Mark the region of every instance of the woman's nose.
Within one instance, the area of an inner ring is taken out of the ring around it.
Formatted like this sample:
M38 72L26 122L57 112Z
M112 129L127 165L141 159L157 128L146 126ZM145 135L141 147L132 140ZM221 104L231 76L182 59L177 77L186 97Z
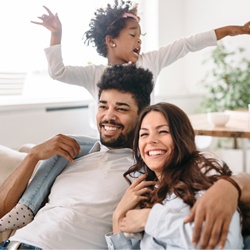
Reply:
M158 141L157 137L153 135L150 135L148 138L148 143L152 144L156 144Z

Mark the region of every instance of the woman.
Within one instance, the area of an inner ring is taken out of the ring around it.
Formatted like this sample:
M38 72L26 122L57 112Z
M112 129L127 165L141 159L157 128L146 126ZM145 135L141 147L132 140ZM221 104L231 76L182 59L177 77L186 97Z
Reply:
M193 223L184 223L185 218L189 215L190 209L201 195L215 182L221 177L229 181L236 187L240 194L240 187L229 177L232 173L225 163L217 159L211 153L203 153L196 150L195 143L195 135L191 124L187 116L181 109L174 105L169 103L159 103L146 108L141 114L138 122L134 144L134 148L136 163L124 175L129 182L129 177L135 177L136 173L146 173L135 180L128 189L116 209L113 215L113 233L105 236L110 249L120 249L124 248L129 249L135 248L148 249L189 249L199 247L192 244ZM236 210L232 218L225 246L216 246L221 247L238 249L243 248L243 239L241 234L240 215ZM130 239L128 234L121 232L141 232L141 239ZM156 181L152 189L145 187L145 180L150 181ZM137 210L137 205L141 208Z

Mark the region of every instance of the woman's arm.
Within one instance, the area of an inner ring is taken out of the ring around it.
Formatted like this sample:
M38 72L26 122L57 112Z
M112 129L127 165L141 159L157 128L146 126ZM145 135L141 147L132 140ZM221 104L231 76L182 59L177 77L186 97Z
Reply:
M130 210L135 208L140 201L145 200L148 198L144 195L147 193L151 193L151 189L147 188L149 186L155 185L155 182L151 181L145 181L146 175L147 174L144 174L136 179L128 188L125 193L121 200L117 206L113 214L113 234L115 234L121 231L119 225L121 220L125 217L127 212Z

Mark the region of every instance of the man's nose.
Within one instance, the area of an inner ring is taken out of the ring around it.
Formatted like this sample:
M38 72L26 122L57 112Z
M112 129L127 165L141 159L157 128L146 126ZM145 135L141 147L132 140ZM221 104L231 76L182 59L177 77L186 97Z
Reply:
M116 120L116 115L114 111L112 110L107 110L105 113L105 120Z

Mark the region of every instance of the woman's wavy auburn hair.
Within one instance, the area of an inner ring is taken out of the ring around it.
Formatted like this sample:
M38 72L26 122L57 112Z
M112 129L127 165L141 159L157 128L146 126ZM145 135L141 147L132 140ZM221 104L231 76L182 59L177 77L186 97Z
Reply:
M149 197L148 201L141 204L141 207L151 207L156 203L161 203L165 200L167 193L171 193L174 192L178 197L182 198L184 202L191 206L193 206L196 200L195 195L197 191L203 190L207 190L212 184L218 180L221 175L225 175L230 176L232 173L228 166L223 162L215 158L206 158L201 152L197 151L195 143L195 134L193 128L189 119L185 112L178 107L170 103L162 102L157 104L146 107L140 114L136 128L133 148L136 162L124 175L125 179L130 182L128 176L135 178L135 173L147 173L147 180L154 180L158 181L157 188L153 188L153 194ZM140 154L139 147L139 133L143 119L149 112L159 112L164 116L168 124L170 133L174 144L174 149L169 159L166 160L162 173L161 180L157 180L155 173L149 168L145 164Z

